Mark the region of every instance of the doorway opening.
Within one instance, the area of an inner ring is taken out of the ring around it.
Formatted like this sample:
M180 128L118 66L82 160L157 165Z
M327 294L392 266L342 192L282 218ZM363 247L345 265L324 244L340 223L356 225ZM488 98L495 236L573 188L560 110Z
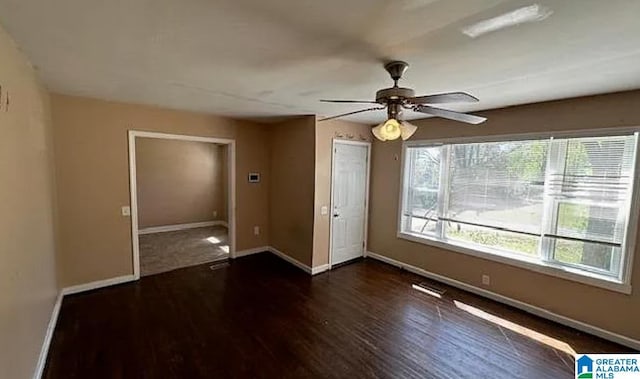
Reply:
M334 140L332 152L331 193L330 240L329 264L330 268L336 265L355 260L366 255L370 161L371 142Z
M138 278L185 267L233 258L235 250L235 140L227 139L137 131L129 131L129 145L131 220L134 276Z

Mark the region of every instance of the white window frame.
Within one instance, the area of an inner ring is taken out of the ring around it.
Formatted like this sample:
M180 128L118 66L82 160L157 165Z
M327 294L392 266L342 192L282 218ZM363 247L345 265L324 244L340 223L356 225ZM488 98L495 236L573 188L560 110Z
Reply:
M625 234L621 249L623 269L619 278L600 274L569 266L546 262L518 254L458 241L445 240L425 235L403 231L402 224L405 199L405 178L406 152L408 147L432 147L451 144L478 143L553 138L572 138L626 135L640 132L640 127L618 127L614 128L592 129L561 132L541 133L508 134L473 137L460 137L426 140L413 140L403 142L401 154L401 168L398 211L397 220L397 237L406 240L501 263L568 280L630 295L632 289L631 278L634 256L636 252L636 243L638 228L638 218L640 214L640 199L638 182L640 178L640 166L639 161L640 137L636 136L636 144L634 153L632 170L634 177L631 190L627 199L630 209L627 215ZM548 222L547 209L542 222ZM440 172L441 184L443 178L447 173Z

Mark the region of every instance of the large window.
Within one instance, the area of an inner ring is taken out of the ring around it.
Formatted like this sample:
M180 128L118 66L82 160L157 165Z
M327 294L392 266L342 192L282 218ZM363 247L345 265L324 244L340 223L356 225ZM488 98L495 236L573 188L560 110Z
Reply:
M431 144L427 141L405 144L402 204L399 234L419 241L443 243L469 251L511 260L614 282L623 282L626 251L635 231L628 231L635 169L634 161L638 137L636 133L614 136L505 140L495 142Z

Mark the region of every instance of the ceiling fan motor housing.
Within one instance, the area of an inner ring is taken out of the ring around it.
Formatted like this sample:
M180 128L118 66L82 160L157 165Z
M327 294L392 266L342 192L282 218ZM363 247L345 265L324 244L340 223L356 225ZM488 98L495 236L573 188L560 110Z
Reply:
M376 96L376 102L386 104L396 101L401 102L401 100L414 97L415 94L413 90L409 88L395 87L378 90Z

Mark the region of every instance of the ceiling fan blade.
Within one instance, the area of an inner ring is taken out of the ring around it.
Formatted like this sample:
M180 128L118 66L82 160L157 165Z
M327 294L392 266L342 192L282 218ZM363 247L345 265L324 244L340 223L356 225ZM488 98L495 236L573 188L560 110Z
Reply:
M414 104L435 104L452 103L459 102L474 103L479 101L479 99L467 93L461 92L454 92L450 93L445 93L415 97L407 99L410 102Z
M324 121L338 118L351 115L370 111L381 110L385 109L385 107L375 107L371 108L355 111L342 114L324 118L317 121Z
M321 102L334 103L359 103L372 104L376 104L378 103L374 101L356 100L320 100Z
M487 120L485 117L476 116L476 115L462 113L444 109L432 107L424 105L418 105L413 108L414 112L415 111L439 117L471 124L479 124Z

